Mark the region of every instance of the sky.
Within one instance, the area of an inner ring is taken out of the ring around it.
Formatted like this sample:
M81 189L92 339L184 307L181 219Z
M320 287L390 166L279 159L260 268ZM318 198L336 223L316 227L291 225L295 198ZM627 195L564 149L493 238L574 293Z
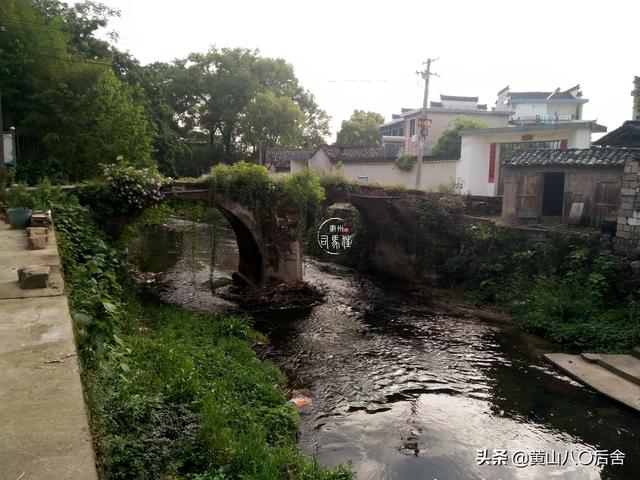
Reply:
M402 107L418 108L422 105L423 83L417 73L427 58L439 58L432 67L439 76L431 78L429 100L439 100L439 95L479 96L479 102L494 106L497 92L507 85L514 91L551 91L558 87L564 90L580 83L585 99L584 118L595 120L613 130L631 117L633 76L640 74L637 33L640 2L615 0L600 2L564 0L508 1L495 0L473 1L440 0L370 1L350 0L295 1L203 0L101 0L121 11L121 17L113 20L108 28L119 33L118 48L129 51L144 64L184 57L191 52L206 51L210 46L258 48L263 56L283 58L292 64L302 85L314 94L318 103L331 116L332 138L355 108L378 112L388 119Z

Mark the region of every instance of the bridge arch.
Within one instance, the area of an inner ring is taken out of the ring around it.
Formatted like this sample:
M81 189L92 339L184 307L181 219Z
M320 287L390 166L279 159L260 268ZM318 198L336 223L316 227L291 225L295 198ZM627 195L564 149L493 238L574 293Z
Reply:
M264 248L264 244L261 233L252 214L249 210L238 203L229 201L223 202L216 201L213 206L219 210L228 222L235 234L238 250L239 261L238 262L238 272L248 283L255 284L261 284L265 282L265 268L264 261L265 255Z
M419 199L405 193L395 195L381 188L364 186L349 190L338 188L326 188L326 206L338 203L347 203L352 205L359 213L367 229L366 247L370 256L371 266L376 270L398 277L412 278L415 274L414 269L410 267L415 265L417 227L415 215Z

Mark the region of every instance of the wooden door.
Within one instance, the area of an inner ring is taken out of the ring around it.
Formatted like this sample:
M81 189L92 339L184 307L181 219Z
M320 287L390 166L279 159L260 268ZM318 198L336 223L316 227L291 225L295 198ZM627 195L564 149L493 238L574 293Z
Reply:
M518 219L527 220L538 220L540 209L541 174L536 173L530 174L521 174L518 180L518 184L516 198L516 214Z
M595 225L599 225L601 220L615 220L619 201L620 191L620 182L601 182L596 184L594 206L592 214L592 218Z

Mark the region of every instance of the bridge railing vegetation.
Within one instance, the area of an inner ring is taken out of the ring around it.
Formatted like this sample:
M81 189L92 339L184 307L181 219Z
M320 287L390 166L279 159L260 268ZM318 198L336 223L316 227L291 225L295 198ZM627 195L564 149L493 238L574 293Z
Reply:
M313 221L325 197L325 191L317 175L308 168L294 174L274 179L263 166L244 162L239 162L232 165L218 165L213 168L209 180L210 203L215 204L216 196L236 201L251 208L252 212L261 226L265 225L269 217L273 217L277 213L290 212L298 216L299 221L292 232L299 238L303 237L307 225Z

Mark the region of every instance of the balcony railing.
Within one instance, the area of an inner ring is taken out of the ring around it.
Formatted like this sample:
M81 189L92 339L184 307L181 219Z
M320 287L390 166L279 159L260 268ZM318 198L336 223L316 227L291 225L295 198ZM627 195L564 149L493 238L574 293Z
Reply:
M575 121L574 115L568 114L562 115L547 115L525 116L512 116L509 123L516 125L543 125L556 124L569 123Z

